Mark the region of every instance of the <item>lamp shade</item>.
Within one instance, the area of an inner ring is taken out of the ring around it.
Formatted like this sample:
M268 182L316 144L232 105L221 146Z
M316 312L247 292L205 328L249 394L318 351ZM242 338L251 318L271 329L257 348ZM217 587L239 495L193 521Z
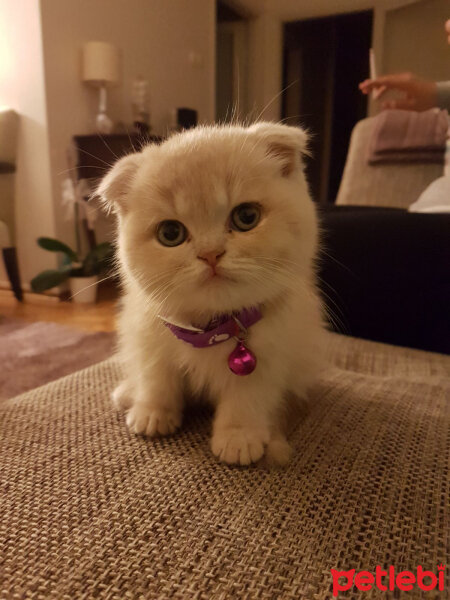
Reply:
M93 41L85 43L82 50L82 80L94 84L99 85L107 83L113 84L118 82L120 78L119 69L119 53L117 47L110 43Z

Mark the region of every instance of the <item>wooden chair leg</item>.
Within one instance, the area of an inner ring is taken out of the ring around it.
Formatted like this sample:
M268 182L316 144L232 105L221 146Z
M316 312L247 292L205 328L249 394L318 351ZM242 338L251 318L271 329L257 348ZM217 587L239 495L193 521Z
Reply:
M15 296L19 301L23 302L23 296L21 284L19 268L18 264L16 248L14 247L8 247L2 249L3 258L5 266L12 289Z

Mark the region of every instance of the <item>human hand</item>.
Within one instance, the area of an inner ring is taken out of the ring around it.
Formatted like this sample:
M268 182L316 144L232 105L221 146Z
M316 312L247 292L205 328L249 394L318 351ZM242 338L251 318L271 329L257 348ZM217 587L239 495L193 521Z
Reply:
M445 25L445 29L447 36L447 40L450 45L450 19L446 21Z
M387 90L392 89L398 90L404 93L403 98L388 100L383 102L382 107L386 109L400 109L422 111L432 108L437 105L437 86L435 82L422 79L411 73L402 73L379 77L375 79L368 79L359 84L360 90L366 95L373 90L379 91L378 97L382 97ZM448 22L450 32L450 19Z

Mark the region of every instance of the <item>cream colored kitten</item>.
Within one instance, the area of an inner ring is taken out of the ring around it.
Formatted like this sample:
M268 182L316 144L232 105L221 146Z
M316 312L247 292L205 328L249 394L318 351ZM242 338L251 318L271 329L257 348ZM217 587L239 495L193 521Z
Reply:
M172 434L181 424L185 391L207 397L215 406L211 449L221 461L245 465L259 460L264 454L279 464L288 460L289 448L280 424L287 393L303 396L314 379L321 362L322 317L320 303L316 294L313 262L317 247L316 212L308 194L300 156L305 151L306 135L301 129L270 123L261 123L250 126L201 127L171 137L160 146L152 145L119 161L101 182L98 193L119 215L118 253L125 294L120 319L120 350L126 377L113 394L115 403L128 409L126 421L132 432L151 436ZM254 372L243 377L232 373L227 362L237 343L234 339L199 349L174 335L166 321L187 327L206 328L215 316L238 314L243 308L259 308L263 317L250 327L245 345L257 359Z

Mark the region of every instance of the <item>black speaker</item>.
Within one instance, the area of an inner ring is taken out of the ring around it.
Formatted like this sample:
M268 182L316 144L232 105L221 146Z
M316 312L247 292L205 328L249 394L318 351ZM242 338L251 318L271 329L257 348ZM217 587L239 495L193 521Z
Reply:
M179 129L188 129L192 128L196 126L198 121L197 111L193 109L185 108L176 108L176 119L177 125Z

